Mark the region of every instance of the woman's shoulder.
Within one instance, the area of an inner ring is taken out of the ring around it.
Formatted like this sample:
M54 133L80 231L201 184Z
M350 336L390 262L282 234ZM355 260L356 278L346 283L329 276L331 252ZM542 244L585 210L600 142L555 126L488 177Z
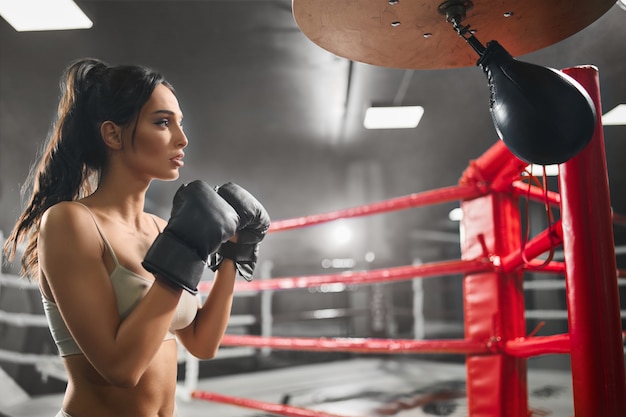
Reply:
M60 234L67 236L83 235L92 228L95 227L93 218L86 207L75 202L65 201L56 204L47 209L43 214L40 225L40 236L45 237L47 233Z
M91 217L86 207L79 203L72 201L62 201L50 207L43 213L42 220L42 227L45 225L60 223L67 223L80 222Z
M80 259L82 263L100 261L105 248L96 226L87 209L79 204L68 202L61 202L47 209L42 218L37 242L42 270L48 278L59 275L54 273L66 267L66 263L70 260L75 263ZM65 270L62 275L68 277L72 275Z

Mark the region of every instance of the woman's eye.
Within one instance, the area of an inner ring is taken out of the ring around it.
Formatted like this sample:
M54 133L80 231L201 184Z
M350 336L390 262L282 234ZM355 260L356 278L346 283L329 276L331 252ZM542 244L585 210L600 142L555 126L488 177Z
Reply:
M164 120L160 120L155 123L158 126L164 127L168 127L169 125L169 121L166 119L162 119Z

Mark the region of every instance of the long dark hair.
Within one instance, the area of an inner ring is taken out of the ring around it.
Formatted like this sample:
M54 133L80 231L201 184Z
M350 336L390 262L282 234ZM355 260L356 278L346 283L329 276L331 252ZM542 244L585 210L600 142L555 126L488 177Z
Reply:
M108 160L108 154L100 133L100 127L103 122L110 121L122 126L135 122L142 107L147 102L157 85L164 84L173 91L172 87L161 74L145 67L125 65L121 66L111 66L97 59L85 58L73 62L66 69L60 81L61 92L57 118L46 143L39 162L33 165L29 176L22 190L25 195L31 189L31 197L6 241L3 249L7 259L11 262L15 257L18 245L26 240L26 247L21 260L21 272L30 278L37 277L38 257L36 249L41 217L48 208L62 201L72 201L86 196L92 193Z

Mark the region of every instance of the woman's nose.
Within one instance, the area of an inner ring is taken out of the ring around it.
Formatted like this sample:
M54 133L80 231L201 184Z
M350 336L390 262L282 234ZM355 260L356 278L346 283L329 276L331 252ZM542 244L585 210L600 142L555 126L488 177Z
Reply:
M182 129L181 127L179 134L179 136L177 144L179 147L184 148L188 145L188 140L186 135Z

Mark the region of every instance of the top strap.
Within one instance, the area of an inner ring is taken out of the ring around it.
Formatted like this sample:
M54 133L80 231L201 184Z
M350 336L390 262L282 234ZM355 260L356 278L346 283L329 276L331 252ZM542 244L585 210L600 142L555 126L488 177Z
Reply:
M156 219L155 215L148 213L152 219L159 233L162 233L162 231Z
M74 201L74 203L78 204L85 208L93 220L96 227L99 233L102 238L104 243L112 258L116 266L119 267L119 263L111 245L102 231L92 211L85 205L84 204L77 201Z

